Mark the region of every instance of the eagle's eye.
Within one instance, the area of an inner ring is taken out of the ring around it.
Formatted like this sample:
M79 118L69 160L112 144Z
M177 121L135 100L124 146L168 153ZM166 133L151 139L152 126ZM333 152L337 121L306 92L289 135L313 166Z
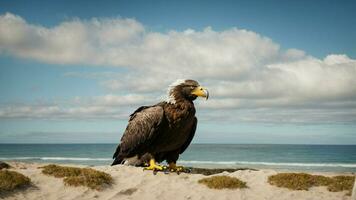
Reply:
M194 86L190 86L190 87L193 91L194 87Z

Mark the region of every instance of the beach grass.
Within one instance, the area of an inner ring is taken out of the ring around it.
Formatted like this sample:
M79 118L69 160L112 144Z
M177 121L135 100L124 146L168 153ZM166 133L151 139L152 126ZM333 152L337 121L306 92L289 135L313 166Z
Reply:
M328 190L332 192L337 192L341 191L346 190L348 191L347 195L351 195L353 187L354 187L355 180L355 176L334 176L336 177L332 177L332 181L333 180L328 186Z
M106 185L110 185L113 183L113 179L110 174L89 168L68 167L51 164L43 167L42 173L48 175L53 176L59 178L64 178L63 180L65 184L72 186L84 186L93 189L100 190Z
M20 173L13 171L5 170L1 170L0 173L0 192L5 191L9 192L22 187L29 186L31 183L31 179L26 176Z
M210 188L215 189L232 189L243 188L247 188L246 182L244 182L234 177L227 176L223 175L225 176L215 176L201 179L197 182L203 184Z
M312 187L317 186L327 186L327 189L332 192L337 192L341 191L346 190L348 191L347 195L351 195L351 192L354 184L355 178L354 176L341 176L329 177L318 175L313 175L305 173L278 173L280 174L273 175L268 177L268 182L272 185L276 185L274 186L288 188L294 190L307 190Z

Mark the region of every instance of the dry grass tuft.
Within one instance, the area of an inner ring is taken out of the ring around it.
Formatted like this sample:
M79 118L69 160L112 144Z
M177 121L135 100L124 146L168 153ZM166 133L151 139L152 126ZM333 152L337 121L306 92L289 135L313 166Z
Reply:
M8 169L12 167L8 164L4 162L1 162L0 160L0 170L4 169Z
M74 176L79 176L81 173L82 168L70 167L65 167L52 164L50 165L48 165L41 168L43 168L42 173L53 176L57 178L69 177Z
M307 190L311 187L316 186L327 186L328 190L334 192L342 191L344 190L348 190L348 195L351 195L351 191L354 183L355 177L351 176L341 176L329 177L317 175L313 175L304 173L281 173L268 177L268 182L272 185L276 185L274 186L288 188L294 190Z
M275 185L279 187L283 187L288 188L294 190L308 190L310 187L315 186L326 186L331 182L330 178L321 176L307 174L305 173L281 173L279 174L270 176L268 179L268 182L273 185Z
M42 173L59 178L64 178L64 183L71 186L85 186L90 188L93 189L99 190L103 188L103 186L107 185L111 185L113 181L112 176L104 172L99 171L89 168L66 167L62 166L55 165L51 164L53 165L48 165L43 167Z
M31 183L30 179L22 174L18 173L19 172L5 170L1 170L0 173L0 192L5 191L12 191L18 188L22 187L29 186Z
M247 188L246 182L244 182L236 178L227 176L212 176L214 177L204 178L199 180L198 182L202 184L204 184L210 188L217 189L226 189L224 188L230 189L243 188Z
M347 195L351 195L352 190L354 185L355 179L355 177L353 176L334 176L336 177L332 177L332 181L333 180L328 186L328 190L332 192L337 192L341 191L346 190L348 191Z

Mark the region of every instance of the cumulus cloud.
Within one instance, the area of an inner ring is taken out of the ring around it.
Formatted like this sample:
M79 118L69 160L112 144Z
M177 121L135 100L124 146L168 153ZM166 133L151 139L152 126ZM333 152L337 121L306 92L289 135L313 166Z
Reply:
M132 19L95 19L84 21L77 19L65 22L51 28L29 24L19 16L8 13L0 17L0 43L2 52L51 63L74 64L78 63L140 68L149 68L153 72L161 72L163 67L170 70L164 70L167 74L186 73L200 77L212 76L210 77L226 76L227 72L231 75L235 75L247 69L264 64L278 56L279 46L269 39L250 31L233 28L222 32L217 32L208 27L202 31L187 30L183 32L171 31L167 33L149 32L144 29L142 24Z
M110 64L111 52L113 48L126 46L136 39L144 30L141 24L132 19L109 19L101 20L93 19L90 21L82 21L78 19L62 23L52 28L48 28L38 25L28 24L22 17L9 13L0 16L0 42L1 50L5 53L11 54L25 58L30 58L51 63L68 64L74 63L97 64Z
M141 102L155 102L152 96L163 95L166 87L176 79L184 77L198 80L210 89L212 100L203 103L197 102L198 108L209 109L210 113L205 115L208 120L212 114L219 117L228 108L233 119L245 121L259 121L263 119L274 121L326 121L349 122L348 117L354 117L356 97L356 61L346 55L329 55L322 59L311 56L302 50L294 49L281 50L278 44L268 38L251 31L235 28L217 31L210 27L201 30L169 31L165 33L150 31L142 24L134 19L112 18L84 20L76 19L63 22L53 27L46 27L29 23L19 16L9 13L0 16L0 53L55 64L81 64L118 67L124 69L122 73L82 74L70 73L66 76L81 76L85 78L94 78L99 84L113 92L132 93L124 99L128 104L122 104L122 96L118 99L114 96L101 97L96 99L100 109L92 108L88 115L106 107L99 104L119 105L123 107ZM46 109L40 112L70 112L56 107ZM236 117L236 113L241 113L241 110L248 110L243 117ZM6 117L10 113L2 110L0 114ZM295 114L302 110L308 114ZM101 111L110 115L110 111ZM262 108L263 112L256 112Z

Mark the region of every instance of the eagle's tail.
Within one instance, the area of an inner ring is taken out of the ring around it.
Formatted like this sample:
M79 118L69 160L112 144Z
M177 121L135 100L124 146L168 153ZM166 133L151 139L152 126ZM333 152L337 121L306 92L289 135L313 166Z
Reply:
M118 157L116 157L112 164L111 165L111 166L121 164L123 163L123 159Z
M123 162L123 157L122 159L120 155L119 157L120 149L120 144L119 144L116 149L115 153L113 155L113 159L115 159L111 165L111 166L119 164L122 164Z

